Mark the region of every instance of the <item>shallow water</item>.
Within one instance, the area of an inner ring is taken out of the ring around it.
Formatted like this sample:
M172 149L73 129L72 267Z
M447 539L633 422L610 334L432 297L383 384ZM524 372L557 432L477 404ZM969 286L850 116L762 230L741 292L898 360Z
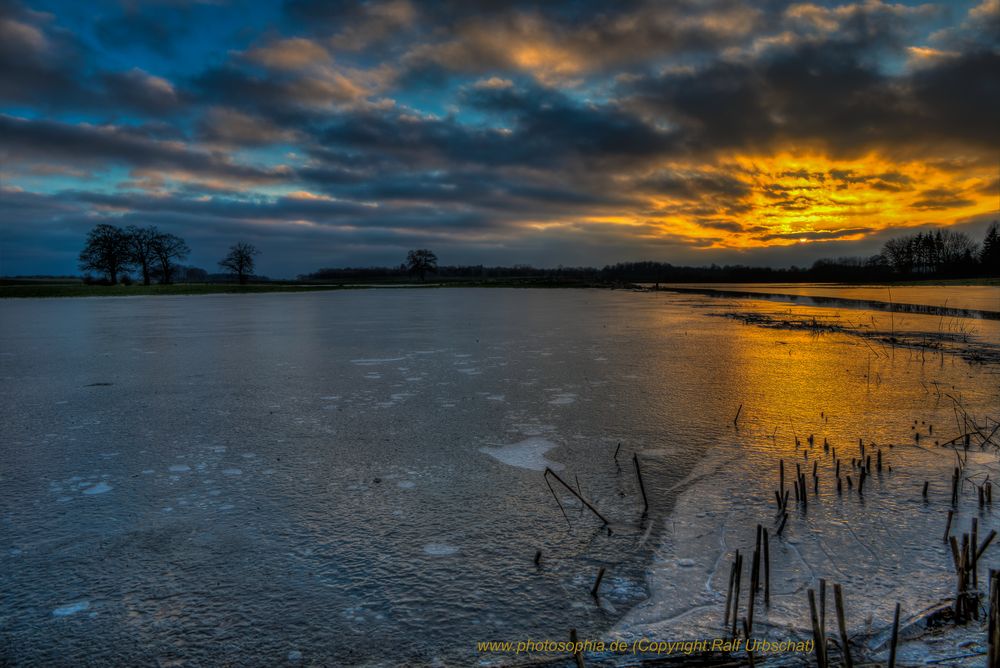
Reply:
M392 665L511 660L476 653L476 640L564 639L572 627L583 637L602 637L636 604L653 605L645 570L670 543L670 513L691 471L725 443L757 447L756 430L731 428L739 404L746 424L809 426L821 409L832 412L845 434L861 425L878 437L927 405L927 383L960 388L970 411L997 405L997 370L949 355L934 365L900 354L884 366L873 394L867 349L854 338L765 329L710 315L719 301L695 296L597 290L452 290L362 291L274 295L5 301L0 306L0 457L0 655L25 664L249 661ZM557 505L540 469L548 464L611 520L612 533L556 481ZM639 452L652 512L646 520L630 461ZM588 595L600 566L608 567L599 602Z
M871 302L882 302L900 305L929 306L944 309L959 309L1000 313L1000 286L913 286L876 286L812 283L777 283L769 284L753 283L745 284L731 283L725 284L707 283L703 284L676 284L681 288L701 288L715 290L734 290L751 293L813 297Z

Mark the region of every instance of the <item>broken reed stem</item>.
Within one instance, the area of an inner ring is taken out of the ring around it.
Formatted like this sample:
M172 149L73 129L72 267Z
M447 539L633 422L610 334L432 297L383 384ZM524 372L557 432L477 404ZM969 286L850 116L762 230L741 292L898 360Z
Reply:
M731 566L729 581L726 600L724 621L723 628L729 628L730 611L733 593L733 589L735 582L739 557L739 553L738 549L734 555L733 562Z
M595 582L591 591L591 595L595 598L599 598L599 588L605 573L605 567L601 566L599 570L596 578Z
M741 403L735 416L733 422L734 426L737 425L738 420L740 416L742 410L743 404Z
M780 523L776 532L776 535L781 536L782 533L787 521L789 513L785 512Z
M888 668L895 668L895 664L898 639L900 608L900 604L897 602L895 606L894 618L888 666Z
M534 565L539 567L540 563L542 554L541 550L537 550L534 559Z
M992 668L1000 664L1000 571L991 569L989 573L990 590L989 595L988 632L987 634L989 651L988 665Z
M929 481L925 481L924 484L923 488L922 495L926 501L928 497L928 493Z
M621 448L621 442L618 442L615 452L614 453L613 458L617 463L617 457Z
M808 589L808 596L814 643L814 647L818 668L826 668L825 653L825 649L821 632L820 632L816 606L815 593L813 589Z
M997 533L995 530L991 530L990 534L988 534L981 545L978 549L976 553L976 560L978 561L982 556L984 552L989 545L997 535Z
M821 633L825 640L826 599L826 580L821 578L819 582L819 606L820 628Z
M974 516L971 521L971 554L972 586L978 597L978 561L977 557L978 535L978 520Z
M574 648L574 660L577 668L585 668L582 652L577 650L578 638L576 629L570 629L570 640Z
M638 458L636 453L634 453L633 458L634 465L636 472L638 481L644 504L643 514L648 513L648 502L643 482Z
M769 607L770 601L770 570L769 547L769 536L768 531L765 527L763 530L763 543L764 565L764 598L765 606Z
M543 477L546 476L551 475L576 497L600 519L607 527L610 523L596 508L580 495L569 485L563 480L550 468L546 467Z
M547 476L543 476L543 477L559 508L567 522L571 529L572 526L568 517L562 505L548 480Z
M759 581L761 561L761 555L762 525L757 524L756 533L756 539L753 563L753 574L752 578L753 586L753 593L756 594L759 590Z
M947 519L945 532L943 540L946 544L949 540L950 532L954 514L954 510L948 510L948 514Z
M838 584L834 584L834 597L843 655L846 668L853 668L853 661L851 656L845 621L844 607L841 586Z
M734 639L737 634L737 622L739 602L739 598L741 587L741 582L743 558L741 554L737 554L736 577L734 588L734 604L732 619L731 635Z
M750 624L745 617L743 621L743 626L745 637L749 640L751 633L751 629ZM755 661L754 654L751 650L747 652L748 661L750 668L755 668Z

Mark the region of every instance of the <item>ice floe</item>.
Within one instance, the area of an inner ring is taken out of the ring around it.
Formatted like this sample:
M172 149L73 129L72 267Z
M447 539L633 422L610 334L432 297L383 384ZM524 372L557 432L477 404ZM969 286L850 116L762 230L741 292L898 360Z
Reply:
M554 448L559 447L554 443L541 437L532 437L518 443L497 448L493 447L482 447L479 451L507 465L530 470L542 471L547 467L557 470L561 470L565 467L560 463L549 460L545 457L545 453Z

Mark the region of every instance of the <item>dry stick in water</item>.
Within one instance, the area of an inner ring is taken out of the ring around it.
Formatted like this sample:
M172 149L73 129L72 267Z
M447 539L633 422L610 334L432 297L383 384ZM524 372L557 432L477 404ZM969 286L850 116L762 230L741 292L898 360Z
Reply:
M752 590L755 595L758 592L760 587L759 577L760 573L760 566L762 530L762 525L757 524L755 549L753 563L753 574L752 579L753 585Z
M971 553L972 585L977 597L978 597L978 569L977 565L978 561L976 557L978 541L978 520L974 516L971 521Z
M621 442L618 442L618 444L614 453L613 458L616 462L617 461L617 457L619 453L621 446Z
M605 573L605 567L601 566L599 570L593 587L591 593L594 598L598 598L599 592L599 588Z
M644 486L638 459L637 454L634 453L633 460L639 484L644 503L643 515L648 512L648 502Z
M751 629L750 624L745 617L743 621L743 626L745 637L749 640L751 633ZM755 660L754 653L750 651L747 651L748 661L750 668L755 668Z
M585 668L582 652L577 650L576 646L578 643L578 637L576 629L570 629L570 640L574 649L574 658L577 668Z
M763 543L764 565L764 598L765 606L769 607L770 599L770 571L769 548L769 536L768 531L765 527L763 530Z
M826 608L826 580L821 578L819 582L819 606L820 626L820 630L824 640L826 639L825 630Z
M926 501L928 497L928 493L929 481L925 481L924 483L922 495Z
M899 621L900 613L900 604L897 602L895 606L894 618L891 642L888 668L895 668L895 663L898 640Z
M611 524L596 508L580 495L570 486L564 481L550 468L546 467L545 472L543 476L551 475L576 497L600 519L603 521L606 526Z
M946 527L943 540L946 544L949 540L950 532L954 514L954 510L948 510L948 514L947 518Z
M981 558L984 552L991 542L997 536L997 532L995 530L991 530L990 534L988 534L981 545L978 549L975 557L977 561Z
M808 589L808 596L814 642L814 648L817 660L818 668L826 668L825 655L825 649L821 632L820 632L816 606L815 593L813 589Z
M844 660L846 668L853 668L853 663L851 655L847 633L845 620L843 600L841 586L838 584L834 584L834 594L836 611Z
M737 562L736 579L734 587L734 606L732 618L732 625L731 634L734 639L737 633L737 624L739 597L741 588L742 565L743 563L742 555L737 554Z
M734 556L731 568L726 600L724 621L723 628L729 628L730 610L732 602L733 588L735 583L737 568L739 557L739 551L737 550Z
M991 569L989 574L990 590L988 625L989 667L993 668L1000 664L1000 571Z
M784 460L780 458L779 463L779 469L780 493L783 495L785 491L785 479Z
M743 404L741 403L735 416L733 422L734 425L737 425L738 420L740 416L740 414L742 410Z
M788 514L786 511L783 515L781 522L776 532L776 535L781 536L782 533L788 518Z
M562 505L548 480L547 476L543 475L543 477L549 489L557 503L557 504L565 518L569 526L572 527L567 515Z
M539 567L542 554L541 550L537 550L534 559L534 564Z

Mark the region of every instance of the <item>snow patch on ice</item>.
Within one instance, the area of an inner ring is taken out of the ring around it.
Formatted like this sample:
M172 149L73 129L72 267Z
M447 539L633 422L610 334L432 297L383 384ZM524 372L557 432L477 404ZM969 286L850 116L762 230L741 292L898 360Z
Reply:
M191 470L189 466L182 464L177 465L172 465L169 467L169 471L174 472L187 472Z
M90 605L89 601L85 600L57 607L52 612L52 616L61 617L69 616L88 609Z
M223 470L224 475L228 475L237 476L242 474L242 470L238 468L228 468Z
M396 357L394 358L367 358L350 360L353 364L361 366L371 366L383 364L385 363L401 361L406 359L406 357Z
M457 547L445 544L437 543L431 543L424 546L424 552L429 555L434 556L448 556L456 554L459 551Z
M518 443L497 448L489 447L482 447L479 451L507 465L530 470L542 471L547 467L557 470L561 470L565 467L560 463L549 460L545 457L545 453L559 446L554 443L541 437L532 437Z
M83 494L89 495L93 495L105 493L112 490L113 488L105 482L102 481L82 491Z

